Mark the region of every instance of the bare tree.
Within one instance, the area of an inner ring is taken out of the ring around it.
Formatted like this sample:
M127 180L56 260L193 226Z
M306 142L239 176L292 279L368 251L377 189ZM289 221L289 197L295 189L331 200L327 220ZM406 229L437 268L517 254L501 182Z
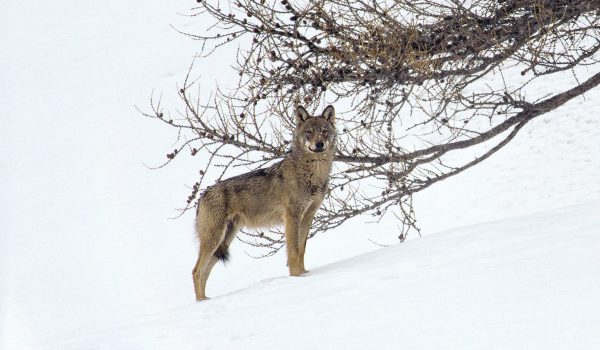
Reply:
M189 74L179 92L185 110L177 116L164 112L159 102L152 101L153 112L146 114L180 130L183 136L163 166L181 154L202 155L202 169L183 210L194 208L201 189L210 184L205 176L209 167L221 169L217 180L232 173L255 168L277 160L286 152L292 123L291 112L298 103L314 109L326 100L346 112L338 116L339 149L329 195L315 219L311 235L334 228L356 215L367 214L380 218L392 209L402 224L399 240L404 240L409 229L416 228L412 200L413 194L479 163L507 144L529 122L597 86L600 82L597 63L600 46L600 0L525 0L479 1L454 0L322 1L257 0L213 1L200 0L190 15L214 21L205 33L183 33L201 44L200 60L222 47L234 43L240 47L232 61L239 79L236 89L224 91L216 87L209 98L200 97ZM242 240L254 245L270 247L269 254L283 246L282 236L276 232L247 232ZM469 161L457 164L449 154L466 149L473 153Z

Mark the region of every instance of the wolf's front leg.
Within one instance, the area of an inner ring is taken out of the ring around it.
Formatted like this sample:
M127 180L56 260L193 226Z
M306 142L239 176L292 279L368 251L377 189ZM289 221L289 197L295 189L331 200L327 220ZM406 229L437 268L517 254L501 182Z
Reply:
M305 268L304 262L304 258L306 247L307 240L314 216L321 203L320 201L314 201L309 207L306 211L300 223L299 238L299 262L302 273L308 272Z
M291 276L299 276L304 272L300 265L299 254L299 240L300 218L292 212L288 211L285 218L285 232L287 251L288 265L289 271Z

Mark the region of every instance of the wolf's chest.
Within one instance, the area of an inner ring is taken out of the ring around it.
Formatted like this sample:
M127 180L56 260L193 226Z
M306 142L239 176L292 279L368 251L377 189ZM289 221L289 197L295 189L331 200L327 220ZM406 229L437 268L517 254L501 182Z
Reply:
M318 183L312 182L307 182L302 184L299 193L300 198L298 198L300 201L306 203L304 204L309 204L315 201L315 200L322 201L327 191L328 186L328 182L322 182Z

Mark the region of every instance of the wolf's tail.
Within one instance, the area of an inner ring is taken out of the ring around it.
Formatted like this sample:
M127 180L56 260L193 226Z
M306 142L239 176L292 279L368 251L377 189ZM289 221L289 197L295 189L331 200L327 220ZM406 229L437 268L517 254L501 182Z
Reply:
M224 240L223 241L216 250L214 254L216 258L226 264L230 258L228 247L230 241L231 242L237 230L233 221L231 220L227 222L225 230Z
M230 254L229 253L228 248L225 244L221 244L217 249L214 254L214 255L216 258L224 263L226 263L228 262L230 258Z

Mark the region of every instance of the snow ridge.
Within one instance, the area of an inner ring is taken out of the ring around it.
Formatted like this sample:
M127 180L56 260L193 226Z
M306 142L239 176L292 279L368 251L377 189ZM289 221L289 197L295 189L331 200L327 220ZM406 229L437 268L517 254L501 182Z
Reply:
M128 324L58 342L43 349L281 349L369 349L483 349L591 349L600 347L600 255L600 240L596 237L600 229L600 200L577 206L519 218L475 225L436 234L317 268L304 277L296 278L284 276L264 280L242 289L199 303L192 302L175 309L141 317Z

